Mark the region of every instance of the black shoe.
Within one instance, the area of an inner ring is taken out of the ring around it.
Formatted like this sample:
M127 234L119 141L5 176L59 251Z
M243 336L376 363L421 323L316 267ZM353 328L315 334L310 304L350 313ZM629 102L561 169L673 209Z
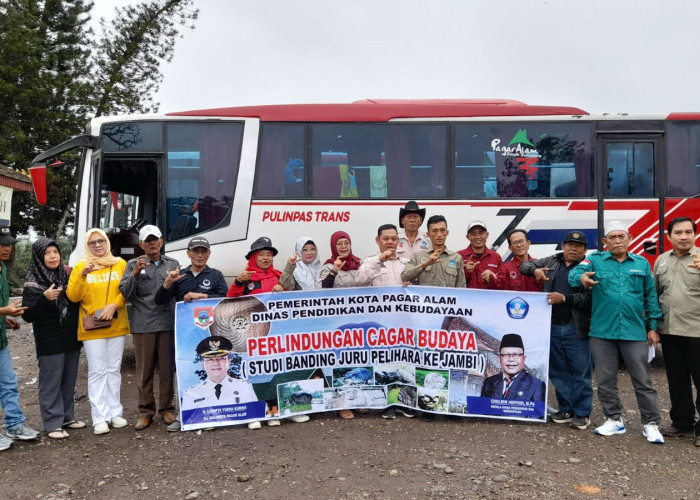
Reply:
M395 419L396 417L396 411L394 407L389 407L384 410L383 411L381 415L383 419Z
M559 411L550 417L553 422L561 424L566 423L572 422L574 416L573 414L569 412Z
M574 416L570 424L571 427L574 428L578 429L583 430L587 429L591 422L589 418L588 417L580 416Z
M394 412L402 414L404 417L408 418L412 418L416 416L416 412L407 408L400 407L396 407Z
M659 429L662 435L668 437L694 437L694 430L682 430L672 425L665 427L660 427Z
M419 419L426 422L431 422L435 420L436 416L432 413L425 412L421 412Z

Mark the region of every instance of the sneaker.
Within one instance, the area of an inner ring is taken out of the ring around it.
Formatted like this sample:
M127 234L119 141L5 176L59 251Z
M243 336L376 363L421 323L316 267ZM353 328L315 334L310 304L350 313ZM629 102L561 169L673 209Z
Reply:
M643 426L643 434L649 442L653 443L657 443L661 444L664 443L664 439L659 429L659 425L653 422Z
M281 421L278 419L271 419L266 421L267 425L271 427L274 426L279 426L281 425Z
M622 420L623 419L616 420L608 418L603 425L600 426L595 429L595 433L599 435L607 436L626 433L626 429Z
M95 424L93 428L93 431L95 435L99 435L109 433L110 431L109 427L107 423L108 422L100 422L96 424Z
M3 451L9 448L13 444L13 440L6 436L2 434L0 434L0 451Z
M309 416L305 414L301 415L295 415L287 418L290 420L297 423L302 423L310 420Z
M589 417L575 416L572 420L569 427L576 428L581 430L585 430L590 424L591 423Z
M25 440L32 440L37 439L40 433L28 426L23 423L18 426L13 428L7 428L7 436L12 439Z
M394 410L398 413L402 414L404 417L408 418L412 418L416 416L416 413L412 410L405 408L401 407L398 407Z
M179 420L176 420L170 424L165 429L169 432L176 432L181 430L181 424Z
M389 407L385 409L384 409L381 414L382 418L387 419L395 419L396 417L396 411L394 407Z
M249 429L254 430L261 429L261 425L260 421L255 421L247 424L247 425Z
M572 422L574 415L570 412L560 411L550 416L553 422L561 424L566 423Z
M667 427L659 427L659 430L663 436L672 437L693 437L695 433L691 430L683 430L679 429L672 425Z
M127 420L120 416L116 416L111 418L111 423L114 428L122 428L127 426L128 424Z

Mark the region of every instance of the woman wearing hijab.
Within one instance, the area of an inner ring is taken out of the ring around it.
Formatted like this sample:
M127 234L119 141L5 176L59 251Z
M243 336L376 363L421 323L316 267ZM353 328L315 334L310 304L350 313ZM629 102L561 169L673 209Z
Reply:
M331 250L332 254L331 258L325 261L320 272L320 279L323 288L333 288L352 287L356 286L356 280L361 263L360 259L353 255L352 250L350 237L345 231L337 231L331 235ZM339 416L344 419L350 419L354 418L354 412L348 409L338 411ZM357 413L368 413L367 409L360 409Z
M86 255L82 258L71 272L66 293L69 300L80 303L78 330L78 340L83 340L88 364L88 391L91 407L93 429L95 434L104 434L109 432L109 424L116 428L125 427L128 423L122 416L123 408L120 402L121 375L120 371L125 337L129 332L125 301L119 290L119 283L124 273L126 262L122 259L112 255L108 237L101 229L89 229L86 235ZM112 321L108 325L95 329L89 325L93 320Z
M313 240L309 237L304 236L297 240L294 253L288 260L281 277L279 281L281 286L287 290L307 290L317 288L321 265L318 255L317 247Z
M245 257L248 261L246 268L236 278L227 293L227 297L236 297L255 294L281 291L284 289L279 283L281 272L274 268L273 262L273 258L278 252L272 245L270 238L262 237L254 241L250 250Z
M32 250L32 261L26 277L23 295L23 306L27 307L23 315L24 320L33 324L33 331L39 368L39 402L44 428L50 439L64 439L70 436L65 429L80 429L86 427L85 423L74 419L74 393L78 370L80 351L82 344L77 339L78 305L68 300L65 292L68 282L68 274L61 262L60 249L54 240L43 238L33 243Z
M352 254L351 241L349 235L343 231L337 231L331 235L331 248L332 256L324 264L321 268L320 277L322 288L333 288L352 287L356 286L356 278L361 264L361 260Z

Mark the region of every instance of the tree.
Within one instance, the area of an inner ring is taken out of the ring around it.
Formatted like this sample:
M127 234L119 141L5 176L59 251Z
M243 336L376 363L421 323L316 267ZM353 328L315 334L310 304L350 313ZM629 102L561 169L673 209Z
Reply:
M92 0L0 0L0 162L20 171L28 168L33 157L81 132L89 117L115 113L153 111L159 108L153 97L162 80L161 63L172 60L175 39L185 27L193 28L199 11L192 8L193 0L154 0L116 9L116 15L111 24L102 20L102 33L97 39L89 26ZM48 172L49 206L38 206L32 197L18 193L13 202L12 224L18 232L26 232L30 224L41 234L58 238L72 222L77 186L75 178L79 161L77 156L61 158L65 166Z

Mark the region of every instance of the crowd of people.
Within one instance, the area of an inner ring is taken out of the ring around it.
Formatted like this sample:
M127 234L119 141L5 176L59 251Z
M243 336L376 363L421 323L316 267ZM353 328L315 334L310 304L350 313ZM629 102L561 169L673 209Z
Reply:
M136 366L139 416L133 427L138 431L150 426L157 414L169 430L180 430L174 379L174 302L221 297L235 297L288 290L390 285L454 287L544 292L551 307L549 379L554 386L558 407L550 420L582 430L589 428L593 402L592 374L594 365L599 403L606 419L594 432L606 437L626 432L618 389L618 357L623 359L635 391L644 436L651 443L664 443L664 436L693 436L695 446L700 446L700 395L692 396L700 387L700 253L696 245L696 222L683 216L669 221L667 232L673 248L657 258L653 272L647 260L628 251L633 238L624 222L607 221L602 241L607 250L589 252L586 233L572 229L563 238L561 252L535 260L529 253L530 243L527 230L514 228L506 235L512 258L503 263L499 254L487 247L489 235L485 222L474 220L467 225L468 247L457 252L447 248L448 224L444 215L428 216L425 232L421 230L427 211L412 200L399 210L398 226L383 223L376 232L377 254L362 259L353 254L350 234L340 230L330 236L330 257L322 263L317 240L301 236L280 272L273 264L278 251L268 236L256 239L245 257L247 265L228 288L221 272L206 266L212 251L206 237L191 238L186 252L191 264L182 269L178 261L163 254L163 237L157 226L147 225L139 230L139 245L144 254L127 262L112 255L108 236L99 229L88 230L84 256L72 270L63 266L57 242L43 237L34 243L22 300L10 303L6 264L15 241L6 227L0 234L0 338L0 402L5 413L6 436L0 434L0 451L9 448L13 439L36 440L40 433L27 425L19 403L17 381L7 344L6 327L17 328L19 316L32 323L39 369L39 400L44 430L50 439L66 439L69 431L88 426L74 416L74 396L80 350L84 346L88 365L88 391L93 432L100 435L128 425L120 399L121 365L125 335L132 333ZM521 336L505 334L499 350L503 371L484 386L490 397L506 397L511 387L529 387L532 394L544 393L544 384L524 370L525 353ZM656 392L649 376L649 359L659 341L663 347L671 402L670 425L662 427ZM215 379L208 397L224 399L228 367L223 346L199 345L207 374ZM415 413L399 405L384 409L382 417L393 420L398 412L412 418ZM154 372L158 369L158 401L154 394ZM341 418L354 418L353 410L341 410ZM299 423L309 419L305 414L291 418ZM260 422L250 422L250 429L261 428ZM422 413L421 417L431 421L433 413Z

